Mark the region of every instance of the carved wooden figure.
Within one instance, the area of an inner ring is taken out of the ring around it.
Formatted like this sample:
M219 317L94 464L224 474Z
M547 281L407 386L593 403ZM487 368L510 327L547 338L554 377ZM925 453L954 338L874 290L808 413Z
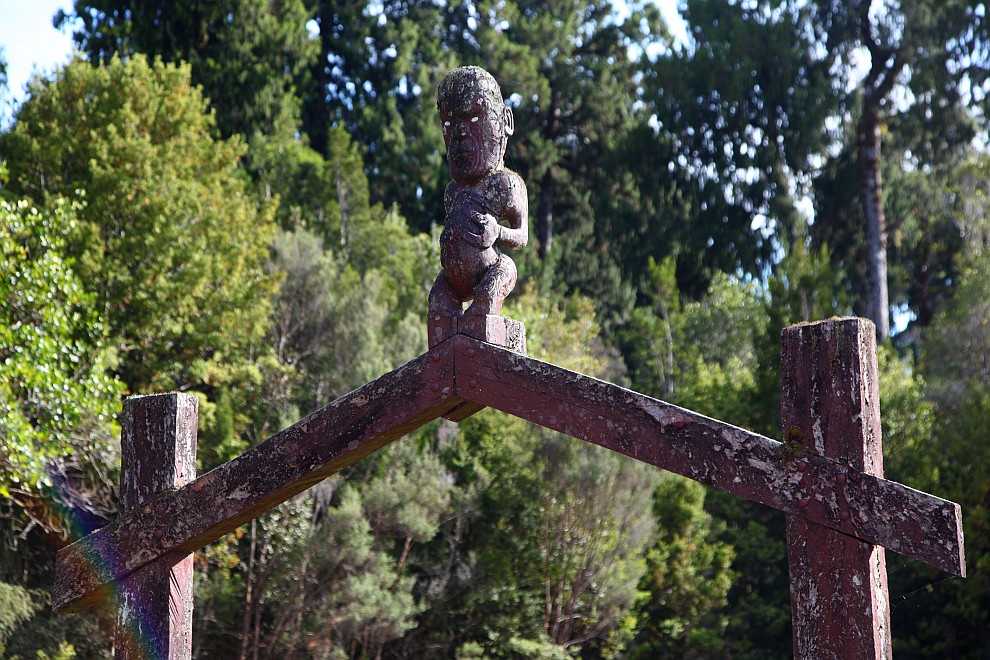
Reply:
M445 218L440 243L442 269L432 288L429 299L430 318L469 315L500 315L504 299L516 284L516 269L512 259L500 252L499 248L523 248L528 242L528 203L525 185L520 177L504 167L503 160L508 137L515 131L511 108L505 105L499 85L488 72L478 67L460 67L448 73L438 86L437 107L442 126L451 180L445 192ZM465 312L462 306L467 301L473 301Z

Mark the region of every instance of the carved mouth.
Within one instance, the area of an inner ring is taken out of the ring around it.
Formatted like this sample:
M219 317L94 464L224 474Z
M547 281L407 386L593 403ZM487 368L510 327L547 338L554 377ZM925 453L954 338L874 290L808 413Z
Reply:
M451 167L463 171L470 171L474 169L480 156L479 151L474 145L468 142L461 142L450 145L448 149L448 162Z

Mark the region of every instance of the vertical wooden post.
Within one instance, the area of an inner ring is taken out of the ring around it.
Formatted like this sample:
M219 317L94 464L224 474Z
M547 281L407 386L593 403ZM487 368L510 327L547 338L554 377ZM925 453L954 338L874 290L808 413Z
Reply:
M785 440L804 453L824 455L865 473L883 476L875 329L871 322L855 317L789 327L782 332L782 417ZM787 515L787 535L795 658L890 658L891 652L889 605L884 550L794 515ZM838 523L859 515L843 502L844 473L828 476L836 482ZM804 502L817 498L810 481Z
M120 494L122 511L126 513L195 478L198 400L192 395L173 393L169 394L129 398L124 402L121 443L122 461ZM130 660L188 660L192 655L193 555L175 552L141 568L122 581L118 593L116 630L114 642L115 658Z

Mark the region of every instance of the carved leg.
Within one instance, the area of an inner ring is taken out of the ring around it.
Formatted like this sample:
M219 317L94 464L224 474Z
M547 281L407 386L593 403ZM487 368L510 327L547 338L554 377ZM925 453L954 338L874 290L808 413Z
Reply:
M442 269L436 279L430 291L428 306L430 317L439 316L445 317L456 316L460 316L463 312L462 302L446 278L444 271Z
M500 254L498 259L487 271L476 289L476 293L474 301L465 312L466 315L500 315L504 300L514 287L516 282L517 272L514 262L506 255Z

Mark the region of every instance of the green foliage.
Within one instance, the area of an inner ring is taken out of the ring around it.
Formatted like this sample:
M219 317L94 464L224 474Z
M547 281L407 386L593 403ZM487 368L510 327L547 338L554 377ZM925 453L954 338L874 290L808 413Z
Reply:
M832 246L834 258L846 261L848 270L864 270L879 281L875 287L861 287L864 277L849 277L861 309L877 303L881 288L894 306L909 305L922 327L931 322L935 310L953 276L953 257L962 243L950 228L945 207L952 203L943 193L956 165L965 158L975 133L975 100L968 91L974 80L984 80L987 54L983 22L966 2L919 1L911 3L881 2L869 10L851 3L816 2L822 17L822 35L833 51L847 56L858 48L870 54L869 70L858 81L838 72L837 83L850 91L843 120L847 123L834 167L828 163L816 188L820 207L814 233ZM876 181L876 195L861 194L857 204L845 185L866 186L867 181ZM885 248L890 270L874 255ZM864 232L866 224L876 229ZM892 183L884 189L882 180ZM877 237L866 241L863 235Z
M649 254L665 256L678 250L677 222L686 216L674 193L665 156L670 153L669 144L649 126L649 113L639 99L646 49L663 44L668 39L657 8L649 3L631 3L619 10L611 3L522 1L485 4L466 61L483 61L502 84L516 119L516 135L508 142L507 165L521 173L529 191L531 239L537 249L520 256L520 274L539 279L543 290L563 290L591 297L607 330L631 311L636 295L634 287Z
M897 357L889 347L882 347L879 352L879 384L882 412L881 417L885 474L889 478L927 492L937 492L940 458L933 454L938 412L937 406L927 397L928 385L915 368L905 361Z
M836 111L838 98L830 71L839 53L821 45L815 2L736 2L721 0L699 0L685 3L684 14L690 33L690 44L659 57L647 71L645 100L652 105L664 130L670 133L676 146L670 158L687 181L682 193L691 199L692 216L687 231L679 233L684 244L678 259L679 285L692 296L702 294L715 271L757 273L774 262L774 245L786 239L802 219L795 208L795 197L802 193L814 160L828 135L823 129L824 120Z
M250 446L246 438L238 432L236 428L243 417L235 414L232 398L227 391L221 391L215 403L209 401L204 393L196 393L199 403L198 419L201 430L198 435L197 463L201 466L201 471L211 469L239 455Z
M6 648L6 644L12 633L20 624L30 619L38 607L26 589L17 585L13 585L0 582L0 654L3 654Z
M360 657L379 653L382 647L415 626L415 617L423 608L412 595L415 578L409 570L410 549L433 539L448 508L451 487L435 454L422 450L409 439L381 451L355 468L348 482L336 477L258 520L240 542L250 542L246 560L233 565L252 594L246 613L269 647L287 655L303 652L329 657ZM230 588L222 580L210 586L205 605L222 626L211 626L202 632L202 653L215 654L232 652L225 645L224 627L237 625Z
M639 596L638 582L645 569L644 554L654 535L648 495L658 477L653 469L598 448L561 437L487 410L460 423L460 442L452 427L441 425L436 441L454 481L449 512L435 540L410 553L410 565L417 569L426 609L419 619L419 633L403 641L402 649L448 649L463 656L510 657L525 652L559 655L582 648L589 652L614 653L623 646L636 622L633 608ZM580 299L542 300L532 288L514 298L509 316L526 320L531 354L600 374L613 368L614 355L594 350L602 345L589 301ZM448 618L451 610L461 613L455 623Z
M545 637L539 637L535 639L526 639L514 637L509 639L505 647L505 651L517 656L536 658L544 658L548 660L566 660L575 656L575 654L549 640Z
M758 371L755 340L762 328L764 311L757 287L721 275L715 277L705 301L684 305L678 336L682 383L672 397L678 404L739 425L752 425L754 419L753 410L759 405L755 394Z
M789 616L782 516L719 491L704 494L700 487L682 486L673 480L666 484L666 496L655 499L658 522L665 535L650 554L651 598L643 603L644 621L639 632L637 652L647 657L655 653L712 655L729 652L734 657L783 657L789 647ZM637 309L633 323L625 330L633 346L642 351L643 339L662 349L651 364L660 364L667 357L667 399L707 415L759 431L775 433L779 414L779 397L762 392L762 382L772 380L775 391L779 386L776 363L764 361L761 348L766 334L773 334L766 309L773 304L756 288L730 278L715 277L706 301L665 305L667 324L649 310ZM668 581L679 566L684 583ZM668 279L673 277L673 264L667 262ZM649 377L649 371L641 367L640 374ZM711 583L700 580L708 573ZM711 588L707 593L697 582Z
M328 154L327 126L338 120L365 148L372 199L396 205L413 228L423 231L439 222L446 176L441 155L442 142L434 106L434 89L442 74L457 63L484 63L501 82L518 124L515 138L509 141L508 166L520 172L528 182L534 244L556 241L556 251L541 248L542 262L524 253L517 258L522 276L540 278L546 291L559 285L596 297L599 307L617 315L631 307L635 292L630 284L650 247L668 251L665 232L646 226L684 217L665 182L655 183L664 150L651 148L664 140L633 129L649 120L636 103L638 72L646 43L665 38L656 7L638 4L620 17L611 3L592 5L570 2L455 3L443 6L422 2L367 7L361 2L341 3L315 3L322 53L311 78L315 87L305 92L304 131L313 138L314 149ZM634 170L624 155L633 150L647 167ZM637 260L623 261L624 252Z
M278 195L279 201L276 217L283 229L305 228L323 238L327 246L347 251L361 247L352 234L355 227L366 225L375 216L383 214L380 207L370 208L367 178L362 171L363 163L361 154L343 129L330 129L327 157L308 147L299 138L279 134L268 136L257 135L252 139L248 153L249 168L254 174L265 199Z
M341 495L340 504L328 511L327 539L337 550L321 568L321 574L339 575L333 588L323 595L322 609L332 616L332 631L337 638L326 641L347 648L357 644L368 654L378 652L383 644L400 636L415 624L412 617L416 614L416 606L411 594L412 578L400 576L393 559L381 549L375 547L377 529L374 534L362 508L362 499L357 490L345 486Z
M450 497L449 484L445 484L436 457L425 451L417 451L417 446L408 440L385 452L375 466L375 479L368 481L362 491L366 518L376 534L403 540L407 551L411 543L427 543L437 534L442 512L448 510ZM402 570L401 563L396 570Z
M990 382L990 257L990 253L972 261L962 274L953 300L937 318L934 331L928 339L925 363L928 372L934 380L934 388L939 400L955 405L963 399L970 384Z
M286 385L291 389L286 400L305 410L320 405L375 378L425 350L425 328L417 309L424 309L428 290L422 276L422 262L414 255L426 252L426 238L409 236L402 219L390 214L377 226L366 225L354 228L358 234L377 232L379 241L368 244L381 255L363 259L359 250L352 260L324 249L321 239L304 230L277 233L273 249L272 271L285 273L272 318L272 332L279 362L293 367L296 382Z
M54 615L50 608L50 583L44 583L31 587L24 583L23 575L8 578L21 584L8 583L0 580L0 654L11 660L69 660L73 658L105 657L110 651L107 639L97 624L100 616L105 616L107 611L65 615Z
M186 62L190 64L193 84L201 86L217 112L217 127L223 136L266 134L287 123L295 131L300 105L295 96L295 87L305 83L308 67L317 55L316 43L309 36L305 26L309 13L304 0L240 0L206 5L189 0L171 1L167 7L154 3L123 0L77 0L70 15L60 11L55 20L56 25L75 27L74 40L92 62L110 61L114 55L129 58L139 53L173 63Z
M683 657L703 655L715 656L722 648L727 616L724 609L727 604L727 594L735 576L730 567L735 557L733 549L726 542L714 540L719 530L719 523L704 510L705 486L677 476L665 474L653 494L654 514L659 532L658 538L646 556L648 570L640 585L649 595L642 608L640 628L635 643L635 657Z
M230 383L249 383L258 376L246 358L265 330L272 279L261 271L272 231L271 208L257 209L236 166L244 148L238 140L223 142L211 138L212 121L201 94L191 86L188 67L167 65L137 56L126 61L115 59L97 68L77 59L60 71L52 81L37 81L30 99L19 110L15 127L0 141L0 151L10 160L11 192L32 196L39 205L50 196L86 189L88 205L79 211L66 246L81 280L96 296L99 309L120 357L119 376L133 392L222 387Z
M535 285L530 284L507 301L504 315L523 322L527 329L527 346L529 354L538 359L546 360L568 369L605 378L618 379L621 375L622 366L618 355L603 343L601 329L592 301L588 297L578 296L563 298L542 295Z
M239 140L217 141L211 135L213 120L199 91L191 86L188 67L167 65L137 56L125 61L116 58L98 68L76 59L50 80L36 81L30 100L20 108L15 126L0 140L0 151L10 159L10 192L31 196L38 205L85 188L88 204L79 209L67 234L66 251L84 287L95 295L95 307L107 329L109 341L119 359L113 370L131 392L199 390L214 398L222 391L237 392L237 410L244 411L256 399L251 392L260 387L266 354L259 348L266 328L270 294L275 280L262 271L273 229L271 204L258 208L237 165L244 149ZM225 431L206 428L205 436L223 444ZM232 418L237 429L245 428L246 412Z
M934 492L962 506L968 575L966 579L948 578L934 569L890 555L891 589L895 650L902 657L916 658L927 657L933 652L961 658L980 658L989 640L987 631L990 624L990 603L986 600L990 589L990 519L987 514L990 497L990 460L986 420L990 410L990 399L983 385L973 383L957 402L941 410L932 436L919 446L921 455L929 459L921 463L917 482L925 486L925 478Z
M122 385L106 373L114 364L114 355L107 345L105 331L95 310L94 297L87 293L66 257L68 238L76 227L78 209L59 199L50 211L40 211L27 200L12 202L0 200L0 496L21 500L39 497L52 484L50 463L69 454L81 444L107 444Z
M40 650L36 656L38 660L71 660L77 657L75 649L72 645L67 642L62 642L53 654L47 654L41 651Z
M590 445L540 431L485 411L462 423L463 443L450 447L448 460L460 492L453 500L456 517L440 531L445 544L457 542L456 550L447 562L427 561L430 608L421 620L433 643L479 644L490 657L512 656L513 649L538 648L549 642L568 648L602 649L625 620L640 594L637 582L645 571L644 552L654 535L648 495L657 478L653 469ZM464 615L453 630L440 621L452 605Z
M797 238L764 284L722 275L714 276L703 300L683 302L677 284L675 259L649 263L641 295L650 305L637 307L630 320L619 332L635 388L661 396L679 405L773 437L778 436L780 411L779 338L782 328L798 321L829 317L842 310L840 281L830 265L827 250L812 251ZM713 492L694 505L695 515L711 519L686 538L663 538L652 552L653 595L643 604L644 620L638 634L638 653L678 655L727 653L741 657L786 657L790 648L788 589L782 515L721 492ZM675 607L662 580L666 568L692 558L677 546L685 542L696 544L698 564L681 567L686 585L708 570L716 577L704 586L689 587L694 603L682 598ZM658 499L656 514L661 527L677 527L678 496L691 503L690 492ZM904 392L905 409L913 399Z
M9 65L6 56L5 48L0 47L0 114L6 114L11 104L10 95L8 69ZM2 169L0 169L0 182L5 178L2 175Z
M722 275L715 277L704 300L681 304L675 278L675 259L669 258L659 265L650 259L643 294L652 304L636 308L628 325L619 331L632 371L634 387L686 407L741 425L749 424L753 417L755 382L757 375L757 338L761 336L766 322L765 298L757 285Z
M925 344L925 379L913 373L914 388L923 387L928 397L909 419L916 426L910 434L910 449L894 455L891 469L901 469L906 483L917 484L962 506L968 577L945 582L945 577L927 566L895 559L892 568L892 603L900 615L893 618L895 651L904 657L922 657L933 652L961 658L980 658L989 641L990 606L988 602L990 566L990 520L987 513L990 500L990 437L985 419L990 415L990 397L986 389L986 366L990 357L987 299L988 285L986 254L975 251L957 286L955 296L933 322Z
M367 151L373 199L390 205L395 204L417 231L424 231L441 220L443 192L448 179L441 155L442 136L436 119L434 92L442 74L457 63L457 57L445 47L449 40L460 40L468 7L459 3L443 6L430 2L384 3L376 7L360 1L339 2L315 1L315 22L319 30L320 55L311 68L311 86L302 90L304 129L316 150L329 155L330 126L344 127Z
M912 312L914 324L923 328L929 326L940 307L944 305L959 277L960 259L980 243L985 224L980 209L984 177L979 156L960 164L965 153L957 153L942 162L930 164L920 162L900 144L891 144L882 174L885 184L884 207L888 222L887 230L889 295L891 304ZM843 287L857 312L861 312L865 293L866 244L862 235L863 215L854 197L848 194L850 187L858 185L855 148L850 147L828 162L818 176L815 186L816 221L809 231L815 245L827 246L835 270L844 273Z

